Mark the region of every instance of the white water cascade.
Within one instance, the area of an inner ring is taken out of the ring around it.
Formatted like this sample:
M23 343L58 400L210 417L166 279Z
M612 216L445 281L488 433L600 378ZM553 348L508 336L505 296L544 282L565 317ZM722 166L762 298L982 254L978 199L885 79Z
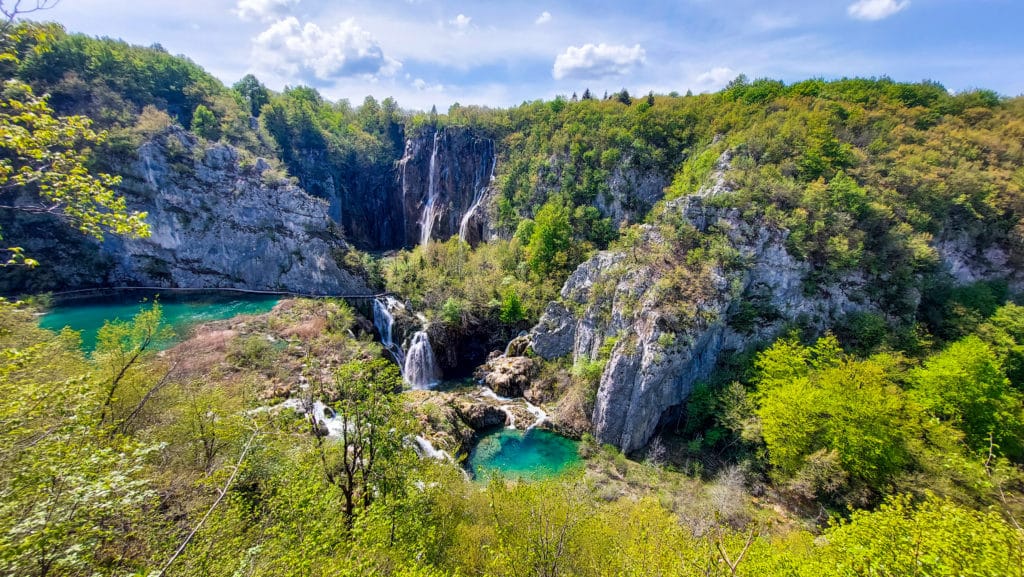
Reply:
M404 376L405 354L400 345L393 340L393 331L394 319L391 311L396 309L402 306L398 300L392 297L388 296L381 299L375 299L373 305L373 319L374 325L381 337L381 342L385 349L390 353L397 363Z
M417 453L424 458L431 458L441 460L454 461L450 454L443 450L437 450L429 440L421 436L417 435L414 439L416 446Z
M497 158L495 153L493 160L487 185L480 186L478 182L474 194L472 204L462 218L460 224L459 237L463 242L467 242L467 234L469 222L474 215L484 197L484 193L494 183Z
M428 193L420 223L421 227L421 237L420 242L421 246L425 246L430 242L432 230L437 216L437 208L436 204L440 177L439 178L437 162L438 146L441 133L435 131L433 142L433 147L430 160L428 179Z
M319 400L314 401L310 405L308 400L292 397L273 407L260 407L250 412L253 413L271 411L278 411L284 409L291 409L310 418L317 427L321 427L326 430L328 438L339 438L345 430L346 422L334 410Z
M341 436L345 429L346 425L345 421L335 413L335 411L320 401L313 402L313 417L318 424L323 424L327 431L327 436L336 438Z
M405 371L403 375L406 382L414 389L428 389L440 382L441 378L441 371L431 346L427 332L423 330L414 334L404 363Z
M548 415L544 410L524 399L528 411L536 417L536 420L525 429L528 431L537 427L544 423L548 419Z
M494 390L486 386L482 386L480 393L482 396L494 399L502 404L498 408L506 414L508 422L507 429L517 429L516 420L511 404L520 401L525 404L525 409L536 418L533 422L524 429L528 431L542 425L548 418L547 413L541 408L531 403L524 398L515 399L498 395Z

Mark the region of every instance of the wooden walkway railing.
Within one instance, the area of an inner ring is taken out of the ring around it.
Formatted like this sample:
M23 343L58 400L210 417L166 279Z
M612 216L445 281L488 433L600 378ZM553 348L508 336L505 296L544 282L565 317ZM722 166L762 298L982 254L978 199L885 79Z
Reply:
M204 288L192 287L165 287L143 286L122 286L120 287L100 287L48 293L54 297L70 296L80 294L111 292L133 290L138 290L176 292L231 292L245 294L306 298L334 298L364 300L371 300L395 295L389 292L373 294L321 294L303 293L291 291L277 291L223 287L208 287Z

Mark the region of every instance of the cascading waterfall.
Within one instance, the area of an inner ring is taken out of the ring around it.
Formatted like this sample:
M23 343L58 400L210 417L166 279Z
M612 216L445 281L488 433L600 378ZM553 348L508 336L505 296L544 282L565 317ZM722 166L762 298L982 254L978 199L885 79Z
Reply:
M315 401L312 408L313 416L316 423L323 425L327 432L327 437L340 437L345 430L346 426L345 420L338 416L335 411L320 401Z
M525 429L528 431L542 425L548 418L548 416L544 410L524 399L528 411L536 417L536 420Z
M497 157L494 153L488 183L481 187L478 182L474 193L472 204L462 218L460 224L459 237L463 242L467 242L467 234L469 222L474 215L484 197L484 193L494 183Z
M498 395L494 390L486 386L482 386L480 392L482 396L494 399L502 404L498 408L506 413L508 424L506 429L516 429L516 420L511 403L518 401L524 403L526 410L535 417L534 422L527 426L525 431L528 431L541 425L548 420L548 415L543 409L531 403L524 398L515 399Z
M421 236L420 245L425 246L429 243L432 231L437 215L436 198L438 193L439 177L437 163L438 145L441 133L439 131L435 131L433 142L433 147L429 166L428 185L428 194L426 203L424 207L420 223L421 227Z
M414 334L405 361L405 368L404 379L413 389L427 389L439 383L441 379L441 371L434 354L427 332L423 330Z
M421 436L417 435L414 439L416 445L415 448L418 454L424 458L430 458L449 461L454 461L450 454L443 450L436 449L429 440Z
M374 325L381 337L381 342L384 347L393 357L404 376L405 354L400 345L394 342L393 337L393 331L394 319L391 311L400 306L400 303L392 297L385 297L382 299L375 299L373 306L373 319Z

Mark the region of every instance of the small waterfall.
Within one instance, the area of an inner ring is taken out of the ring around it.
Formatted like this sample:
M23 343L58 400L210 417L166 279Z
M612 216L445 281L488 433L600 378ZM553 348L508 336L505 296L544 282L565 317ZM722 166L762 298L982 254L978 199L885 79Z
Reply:
M531 425L527 427L526 432L541 425L548 419L548 416L544 410L524 399L528 411L536 417L536 420Z
M487 184L483 186L477 184L472 203L460 222L459 237L463 242L468 242L467 237L468 226L471 219L474 215L484 197L484 194L494 181L497 157L494 153L490 171L490 175Z
M437 210L436 203L440 178L438 172L437 160L438 146L441 134L439 131L435 131L429 168L428 183L428 194L426 203L424 207L420 223L421 227L421 237L420 244L425 247L429 242L431 238L431 233L437 217Z
M405 354L400 345L394 342L393 337L393 331L394 319L391 311L402 305L392 297L384 297L384 299L375 299L373 305L373 319L374 325L381 337L381 342L384 347L393 357L404 375Z
M506 405L502 405L504 406L499 407L506 415L508 422L507 429L516 429L516 420L514 412Z
M512 429L516 429L516 419L510 403L516 402L517 399L506 397L499 395L492 389L486 386L482 386L480 393L483 397L491 398L503 404L497 407L507 415L509 424L505 428ZM537 427L544 423L548 418L547 412L523 398L521 400L525 405L526 410L530 413L535 416L535 420L524 430L528 431Z
M413 389L428 389L440 382L441 378L441 371L437 362L426 331L414 333L405 361L405 368L404 379Z
M424 458L432 458L440 460L455 461L446 451L436 449L429 440L421 436L418 435L414 437L416 445L417 453Z
M345 430L346 424L344 420L335 413L335 411L320 401L314 401L312 409L312 415L314 420L318 425L322 425L326 428L328 437L340 437Z

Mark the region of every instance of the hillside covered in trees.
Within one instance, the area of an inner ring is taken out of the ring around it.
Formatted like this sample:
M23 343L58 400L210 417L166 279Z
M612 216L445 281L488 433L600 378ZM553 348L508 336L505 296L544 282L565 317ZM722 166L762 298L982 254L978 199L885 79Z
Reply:
M1019 305L1024 257L1024 101L981 89L952 94L938 83L855 78L788 83L741 77L714 94L578 94L504 108L453 105L447 112L404 110L393 99L331 102L309 86L270 91L251 75L228 87L191 61L162 50L68 33L58 26L27 23L3 28L0 121L0 232L10 260L0 271L0 528L0 575L54 575L1024 575L1024 309ZM53 291L137 286L256 289L287 293L271 312L209 323L172 342L158 297L134 317L107 323L89 351L79 333L38 328ZM577 440L581 466L549 479L471 478L467 459L485 433L537 417L538 426ZM429 348L431 378L416 380Z

